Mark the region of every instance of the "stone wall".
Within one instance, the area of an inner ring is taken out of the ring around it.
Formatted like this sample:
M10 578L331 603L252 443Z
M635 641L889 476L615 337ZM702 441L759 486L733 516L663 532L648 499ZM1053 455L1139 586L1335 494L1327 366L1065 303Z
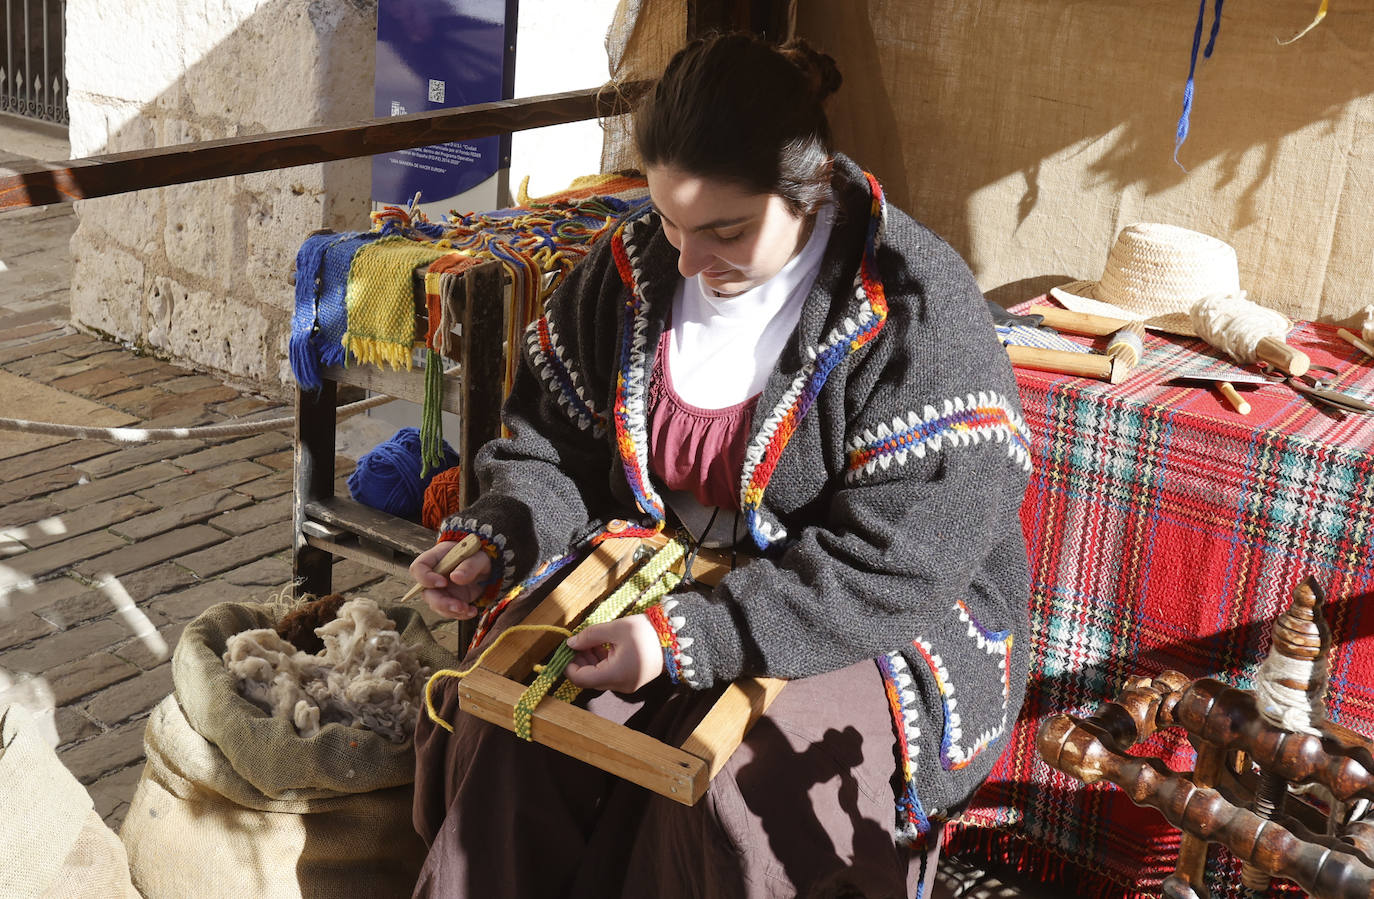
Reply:
M358 229L366 224L371 162L364 158L123 194L78 203L71 310L77 324L279 396L291 381L287 353L293 292L289 279L295 251L306 234L318 228ZM73 158L362 119L371 115L377 0L69 0L67 60Z

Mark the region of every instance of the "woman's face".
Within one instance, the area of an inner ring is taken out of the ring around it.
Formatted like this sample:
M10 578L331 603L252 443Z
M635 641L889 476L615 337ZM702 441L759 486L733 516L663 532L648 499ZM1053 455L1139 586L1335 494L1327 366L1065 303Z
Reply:
M679 271L686 279L701 274L707 287L722 295L739 294L764 282L776 274L800 250L809 231L807 217L793 214L779 195L751 193L731 181L693 175L669 166L650 166L646 173L651 200L661 217L666 238L679 252Z

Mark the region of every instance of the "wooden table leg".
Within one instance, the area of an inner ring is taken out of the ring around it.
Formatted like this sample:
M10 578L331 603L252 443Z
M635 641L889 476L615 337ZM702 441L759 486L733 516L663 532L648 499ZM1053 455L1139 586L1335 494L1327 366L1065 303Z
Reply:
M294 441L293 539L293 570L294 594L298 597L306 593L321 596L331 592L333 556L326 551L310 546L305 539L305 507L306 503L332 498L334 488L336 435L335 411L337 386L333 380L323 379L320 391L310 392L297 389Z

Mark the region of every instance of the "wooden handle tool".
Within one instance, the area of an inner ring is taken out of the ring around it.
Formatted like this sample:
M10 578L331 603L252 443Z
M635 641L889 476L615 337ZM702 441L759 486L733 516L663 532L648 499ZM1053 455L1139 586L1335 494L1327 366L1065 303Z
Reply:
M1083 377L1089 377L1114 383L1123 381L1129 368L1121 359L1099 353L1084 353L1008 344L1005 348L1013 365Z
M1339 328L1337 334L1344 340L1370 357L1374 358L1374 346L1369 343L1345 328Z
M1026 314L1041 315L1044 325L1072 333L1096 336L1105 336L1116 332L1133 323L1129 320L1087 313L1077 312L1055 306L1044 305L1032 307L1026 310Z
M433 570L439 574L446 575L453 571L460 563L480 551L481 543L478 537L474 534L469 534L447 552ZM401 599L401 603L407 602L421 593L425 586L417 582Z
M1272 337L1264 337L1259 340L1255 349L1255 358L1269 363L1295 377L1301 376L1309 371L1311 364L1310 358L1302 351Z
M1251 413L1251 406L1238 392L1231 382L1219 381L1216 386L1224 398L1238 414L1245 415Z

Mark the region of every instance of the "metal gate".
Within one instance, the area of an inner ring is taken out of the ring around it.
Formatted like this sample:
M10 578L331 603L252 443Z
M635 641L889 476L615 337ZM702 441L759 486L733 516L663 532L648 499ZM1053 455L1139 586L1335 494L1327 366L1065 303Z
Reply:
M68 124L68 115L64 61L66 0L4 0L5 30L0 67L0 111L45 121Z

